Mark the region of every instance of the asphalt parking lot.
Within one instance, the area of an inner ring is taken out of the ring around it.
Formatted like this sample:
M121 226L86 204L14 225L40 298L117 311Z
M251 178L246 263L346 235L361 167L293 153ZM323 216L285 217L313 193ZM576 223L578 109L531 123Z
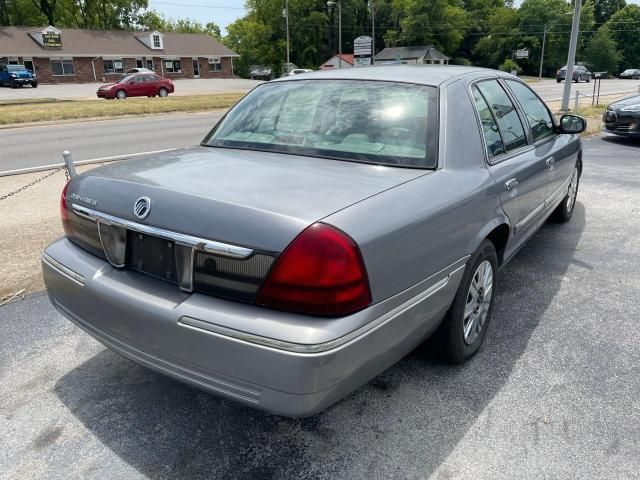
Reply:
M272 416L209 395L160 376L109 352L56 313L42 292L0 307L0 479L113 478L310 479L640 479L640 343L638 333L640 310L640 142L597 136L584 141L584 171L573 219L566 225L546 225L500 274L496 308L483 349L466 366L454 367L441 363L429 342L327 411L309 419L295 420Z

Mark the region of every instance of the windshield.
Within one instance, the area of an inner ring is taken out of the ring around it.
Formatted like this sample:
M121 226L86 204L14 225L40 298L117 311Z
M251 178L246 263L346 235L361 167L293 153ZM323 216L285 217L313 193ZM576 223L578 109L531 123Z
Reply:
M432 87L401 83L347 80L305 80L263 84L249 94L212 130L203 143L208 146L272 151L379 164L426 168L433 168L436 162L437 122L436 89Z
M26 70L26 68L22 65L7 65L6 67L8 72L18 72Z

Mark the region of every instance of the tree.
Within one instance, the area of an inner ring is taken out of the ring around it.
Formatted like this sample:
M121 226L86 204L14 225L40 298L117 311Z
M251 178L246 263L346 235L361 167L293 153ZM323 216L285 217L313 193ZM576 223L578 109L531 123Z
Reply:
M615 13L626 6L626 0L594 0L594 7L595 21L600 25L608 21L611 17Z
M617 45L611 34L607 25L602 25L591 39L585 51L586 57L589 61L592 71L596 71L613 73L617 72L618 66L623 57L617 47Z
M640 50L638 46L640 42L640 6L629 4L614 14L605 25L608 27L611 34L622 54L622 67L627 68L637 68L640 63Z

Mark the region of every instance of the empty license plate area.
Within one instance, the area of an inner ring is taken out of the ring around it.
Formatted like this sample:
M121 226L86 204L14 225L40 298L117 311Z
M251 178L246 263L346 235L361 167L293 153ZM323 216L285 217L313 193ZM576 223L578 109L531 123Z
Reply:
M178 284L178 278L176 264L176 246L174 242L157 237L128 230L127 235L127 245L126 264L127 268L134 270L174 283Z

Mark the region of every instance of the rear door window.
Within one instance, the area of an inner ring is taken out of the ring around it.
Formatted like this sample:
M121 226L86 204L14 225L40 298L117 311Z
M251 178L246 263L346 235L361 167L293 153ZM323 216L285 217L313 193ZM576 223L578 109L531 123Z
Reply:
M523 126L515 106L505 91L497 80L489 80L477 83L477 87L489 106L496 120L501 133L505 149L508 152L527 145L527 140Z
M532 132L533 139L536 141L546 138L554 134L554 124L551 115L542 100L527 86L517 81L511 80L507 80L507 84L520 104L524 112Z
M474 100L481 122L484 137L490 159L506 152L504 146L497 123L492 113L490 108L483 97L475 86L472 89Z

